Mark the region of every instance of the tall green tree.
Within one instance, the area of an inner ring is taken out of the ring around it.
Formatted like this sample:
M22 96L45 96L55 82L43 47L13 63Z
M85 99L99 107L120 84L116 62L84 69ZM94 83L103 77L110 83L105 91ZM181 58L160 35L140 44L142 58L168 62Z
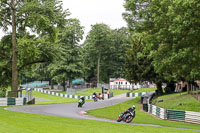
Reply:
M51 73L52 77L58 81L63 81L63 86L64 90L66 90L65 86L65 82L67 78L69 81L69 87L72 88L72 81L73 79L81 77L83 72L82 56L82 49L79 44L80 41L83 37L83 32L84 34L83 27L82 25L81 27L79 20L75 19L69 19L67 23L66 24L65 28L62 29L58 37L60 46L60 54L59 59L55 60L54 62L50 64L49 69Z
M9 27L12 27L12 91L17 91L18 89L18 72L20 68L18 66L18 50L19 52L18 45L19 41L18 40L20 36L24 38L24 34L26 34L31 31L30 30L34 33L39 35L40 37L45 36L50 36L47 38L53 41L54 41L56 36L56 27L58 27L62 26L62 25L65 20L64 18L68 15L68 11L63 11L61 2L57 0L50 0L46 1L40 0L30 0L32 1L26 0L0 0L0 27L4 29L4 31L7 31ZM32 64L34 63L30 62L26 65Z
M111 41L111 31L110 27L105 24L101 24L103 23L99 24L92 25L92 28L88 35L86 39L85 45L89 45L87 47L92 49L90 50L93 57L96 58L97 62L97 73L96 75L97 79L97 83L101 82L100 81L100 72L101 60L105 55L110 45Z
M123 70L124 72L124 67L123 67L125 63L125 55L128 48L129 50L130 46L130 33L129 33L127 28L123 27L121 28L112 30L112 36L111 40L113 44L111 46L109 54L107 56L107 60L105 61L107 65L108 69L106 69L109 74L110 77L115 78L124 76L122 74Z
M122 76L123 68L123 66L125 62L125 55L127 48L131 47L130 46L130 41L129 37L130 35L127 28L123 27L122 28L116 29L110 31L109 44L104 51L103 55L101 58L101 65L100 70L101 74L100 75L101 82L109 83L109 78L113 78L120 77ZM83 52L84 62L84 76L87 81L89 81L96 76L97 70L97 62L96 64L97 58L97 52L96 47L95 47L89 43L91 41L87 38L85 42L83 47L84 53Z
M152 62L157 73L162 73L167 81L174 80L178 81L183 80L190 82L199 79L199 55L199 38L197 37L199 34L199 24L200 24L198 11L199 13L199 2L196 0L187 1L183 0L156 0L152 1L146 0L126 0L125 7L127 11L124 15L129 27L132 31L134 30L137 32L144 32L148 34L145 39L148 44L148 47L151 51L149 55L153 60Z
M145 81L153 82L157 84L157 94L159 95L163 94L162 87L162 83L165 81L162 74L157 74L152 63L153 58L149 57L150 51L151 50L147 49L147 44L144 39L146 35L145 33L136 33L132 35L131 44L132 44L130 49L127 50L126 54L126 58L124 68L125 68L123 73L127 80L132 81L135 83L139 83Z

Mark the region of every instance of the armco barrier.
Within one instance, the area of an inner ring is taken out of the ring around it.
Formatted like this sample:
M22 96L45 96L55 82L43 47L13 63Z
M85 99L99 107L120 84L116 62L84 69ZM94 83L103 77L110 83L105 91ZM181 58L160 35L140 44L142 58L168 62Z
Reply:
M25 105L26 103L26 98L0 98L0 106L4 106L15 105Z
M148 110L149 113L154 115L162 119L167 119L166 114L166 110L163 108L150 104L148 106L149 109Z
M52 95L58 96L61 97L72 98L79 99L81 97L85 97L85 99L92 99L92 96L84 96L72 95L60 93L53 92L51 91L43 90L43 88L35 88L32 90L36 91L47 94ZM113 97L113 92L112 94L111 92L109 97Z
M127 97L136 97L141 96L147 93L147 92L132 93L128 92L126 94Z
M200 124L200 112L197 112L185 111L185 122L195 123L196 124Z
M73 95L58 93L50 91L44 90L41 88L34 88L34 91L39 91L37 92L45 93L50 95L61 96L59 97L73 98L78 99L82 96ZM84 96L86 100L87 99L92 99L92 96Z
M174 110L168 109L167 112L167 119L170 120L180 121L184 122L185 120L185 111Z
M179 110L166 109L150 104L149 104L148 107L148 111L149 113L154 115L162 119L164 119L176 121L185 122L189 123L200 124L200 112L183 111Z

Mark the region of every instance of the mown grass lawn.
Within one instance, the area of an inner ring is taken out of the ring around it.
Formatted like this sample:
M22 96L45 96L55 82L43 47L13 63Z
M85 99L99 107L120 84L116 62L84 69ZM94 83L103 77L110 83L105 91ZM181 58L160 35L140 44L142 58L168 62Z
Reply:
M156 90L156 88L140 88L140 89L132 91L131 93L135 93L144 92L151 92Z
M92 96L92 95L94 92L99 93L103 92L102 91L102 89L96 88L90 88L88 89L78 89L75 93L75 95L84 96ZM130 90L110 90L113 92L114 96L117 95L122 94L128 92L130 92ZM56 91L57 93L61 93L66 94L66 92L64 91Z
M182 110L189 111L200 112L200 102L191 95L186 93L186 92L184 93L178 93L172 94L161 96L154 100L153 103L158 106L168 109ZM160 99L163 99L163 102L156 102Z
M140 99L138 96L138 98L124 102L124 103L117 104L112 106L99 109L92 110L88 111L88 115L92 115L98 117L102 117L110 119L116 120L118 116L121 112L123 112L128 108L132 106L134 104L136 107L136 116L133 120L134 123L141 123L150 124L166 126L173 127L185 128L200 129L200 125L194 124L183 123L170 121L164 120L163 120L156 118L149 114L145 112L140 111L140 105L139 103Z
M143 133L180 133L178 132L185 133L196 133L199 131L190 131L177 129L173 129L157 127L149 127L130 125L124 124L120 124L105 122L86 120L80 119L76 119L60 117L51 116L35 114L25 113L21 113L12 111L4 110L3 107L0 107L0 133L126 133L130 132Z
M52 104L67 103L74 102L78 102L78 99L68 98L56 96L47 94L34 91L33 92L33 97L36 97L46 99L50 101L37 101L36 99L36 103L37 105L44 104Z

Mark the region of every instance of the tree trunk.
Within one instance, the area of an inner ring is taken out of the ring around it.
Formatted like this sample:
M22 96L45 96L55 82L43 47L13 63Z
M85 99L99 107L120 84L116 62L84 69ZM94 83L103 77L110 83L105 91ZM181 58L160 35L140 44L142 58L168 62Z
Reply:
M52 78L51 81L51 89L54 89L54 86Z
M189 94L191 90L191 82L187 82L187 93Z
M99 84L100 78L100 66L101 54L99 54L98 58L97 71L97 84Z
M70 77L69 82L69 87L72 88L72 79Z
M156 95L160 95L159 96L163 94L162 85L162 84L163 83L159 82L155 84L157 85Z
M11 0L11 8L12 24L12 89L10 90L15 91L19 90L18 89L18 77L17 62L17 47L16 32L16 25L15 14L16 16L15 7L15 0Z
M63 91L66 91L65 82L65 78L63 78L63 85L62 83L63 87Z

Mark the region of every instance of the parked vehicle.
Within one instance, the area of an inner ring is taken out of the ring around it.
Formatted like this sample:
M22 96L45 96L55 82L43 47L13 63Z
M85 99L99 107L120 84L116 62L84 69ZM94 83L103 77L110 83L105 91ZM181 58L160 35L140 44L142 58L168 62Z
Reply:
M82 107L85 102L85 97L81 97L78 102L78 107Z
M135 116L135 105L133 105L133 106L129 108L124 112L119 115L117 119L117 122L123 121L127 123L130 123L133 119Z

